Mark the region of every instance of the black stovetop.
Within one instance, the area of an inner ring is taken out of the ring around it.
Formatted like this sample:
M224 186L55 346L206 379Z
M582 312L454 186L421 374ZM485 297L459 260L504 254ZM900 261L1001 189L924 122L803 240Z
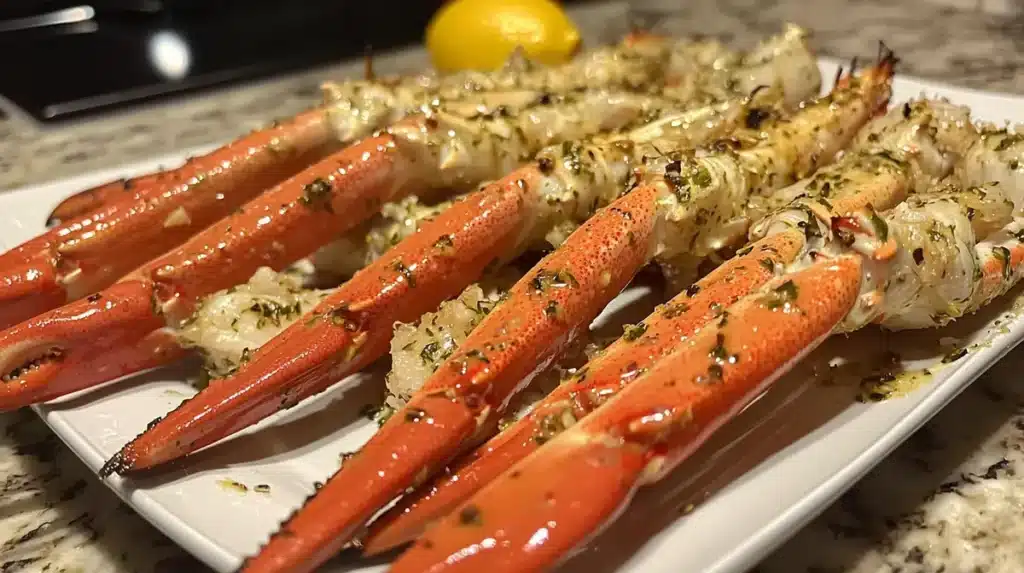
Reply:
M360 56L370 49L385 50L421 42L427 21L443 0L304 0L298 1L270 0L8 0L0 4L0 94L40 121L55 122L114 110L160 98L303 69Z

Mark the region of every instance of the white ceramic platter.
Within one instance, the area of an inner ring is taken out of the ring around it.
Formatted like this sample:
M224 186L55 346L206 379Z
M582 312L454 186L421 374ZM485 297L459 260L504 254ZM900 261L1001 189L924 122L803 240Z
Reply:
M563 567L563 571L696 572L740 572L753 565L815 515L1024 337L1024 322L994 308L951 329L889 336L870 328L851 339L835 338L802 364L803 371L786 377L723 429L691 459L665 481L641 493L620 521ZM113 477L107 483L141 514L183 547L218 571L232 571L243 557L253 552L294 508L337 467L340 454L357 449L373 432L372 424L357 413L364 405L380 401L380 374L364 374L225 443L209 448L179 470L135 482ZM94 471L128 440L191 393L184 367L124 380L38 408L38 413ZM943 355L939 339L952 336L992 342L940 371L907 396L869 405L854 400L858 384L841 380L844 366L834 370L831 385L806 373L828 371L823 365L837 355L862 366L888 348L918 365ZM8 248L41 231L45 215L62 197L94 184L180 162L185 154L0 195L0 246ZM964 90L901 77L896 80L894 103L924 94L944 96L971 107L976 118L993 121L1024 121L1024 99ZM343 554L329 568L363 572L384 570L386 563L367 563ZM633 288L612 304L614 310L634 303L643 292ZM823 78L834 77L836 62L822 61ZM245 493L224 485L226 479L249 486ZM253 491L257 484L270 485L270 494ZM1004 328L996 335L992 323L1001 317ZM868 358L849 354L855 347Z

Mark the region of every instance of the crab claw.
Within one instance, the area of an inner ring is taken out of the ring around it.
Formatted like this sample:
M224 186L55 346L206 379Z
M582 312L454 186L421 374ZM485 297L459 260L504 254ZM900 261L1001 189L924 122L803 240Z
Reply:
M183 351L172 336L162 330L163 320L152 308L152 286L138 281L118 283L101 294L95 294L10 328L0 334L0 370L3 374L3 382L0 386L0 410L13 410L26 404L44 401L128 374L161 365L182 355Z
M625 506L638 486L659 480L808 351L825 339L856 303L863 270L858 256L844 256L815 263L809 267L770 282L760 292L748 296L728 309L728 320L723 319L694 335L686 347L670 355L591 414L496 479L428 531L391 566L395 573L430 571L475 571L504 572L539 571L550 567L597 532Z
M307 317L294 324L257 351L234 375L218 381L188 400L126 446L104 469L104 473L123 472L155 466L189 453L256 422L279 409L291 406L371 363L387 351L394 321L411 321L457 293L481 274L497 253L508 251L522 230L522 224L530 210L518 181L531 181L531 172L524 168L447 209L384 256L362 270L323 301Z
M129 180L123 179L80 191L62 200L48 215L46 223L48 228L82 216L118 201L128 199L132 196L130 192L133 186L139 184L150 185L162 174L152 174Z
M629 383L653 367L663 358L683 346L687 340L740 298L759 288L799 254L804 242L802 232L790 231L770 236L754 244L742 254L730 259L700 281L665 305L641 324L643 334L620 338L572 378L561 385L532 408L529 413L481 447L450 471L405 497L372 524L369 532L362 540L364 553L372 555L394 548L418 537L431 522L446 515L481 488L554 437L575 420L580 420L616 394Z
M85 211L0 256L0 327L6 327L106 287L126 273L175 246L272 185L326 154L335 143L323 108L297 115L291 121L248 135L206 155L191 159L179 168L89 190L58 208L59 213L83 212L92 201L97 201L97 209Z

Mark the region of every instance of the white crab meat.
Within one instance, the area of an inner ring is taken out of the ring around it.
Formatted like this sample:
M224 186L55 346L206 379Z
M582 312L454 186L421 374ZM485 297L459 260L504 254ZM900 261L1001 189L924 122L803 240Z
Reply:
M397 323L392 340L392 369L387 376L388 395L385 401L385 407L397 409L402 407L422 385L425 381L458 347L473 329L501 298L508 281L499 279L471 285L456 298L443 302L436 311L424 315L415 324Z
M201 302L193 315L177 332L183 345L198 349L204 358L207 372L211 378L223 377L238 367L252 352L278 334L321 301L330 291L303 288L302 276L292 272L279 273L264 267L257 270L248 282L210 295Z

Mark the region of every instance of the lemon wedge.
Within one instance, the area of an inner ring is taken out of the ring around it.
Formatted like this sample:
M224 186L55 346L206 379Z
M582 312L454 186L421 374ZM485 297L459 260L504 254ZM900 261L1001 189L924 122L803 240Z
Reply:
M557 65L570 60L580 46L580 33L559 4L551 0L453 0L441 8L433 17L426 31L426 45L434 66L444 74L462 70L494 70L504 65L515 50L519 47L529 59L545 65Z

